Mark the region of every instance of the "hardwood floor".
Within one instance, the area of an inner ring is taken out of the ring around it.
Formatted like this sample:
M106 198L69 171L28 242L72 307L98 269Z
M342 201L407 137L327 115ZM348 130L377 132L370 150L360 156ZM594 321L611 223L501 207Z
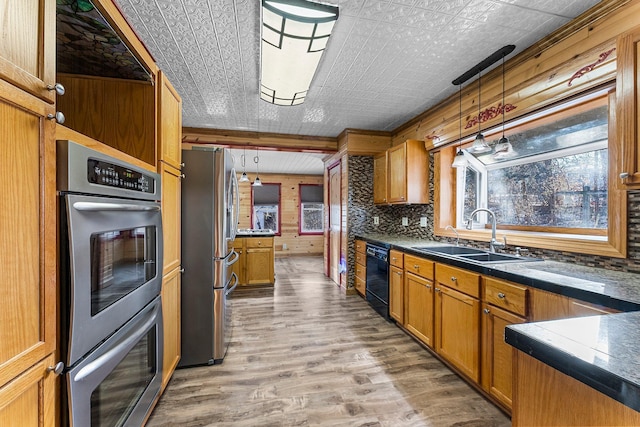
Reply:
M495 407L398 328L379 317L360 296L346 296L322 273L322 257L285 257L276 260L276 283L274 288L236 290L233 297L233 337L223 364L177 370L149 421L148 426L483 426L511 426L510 419Z

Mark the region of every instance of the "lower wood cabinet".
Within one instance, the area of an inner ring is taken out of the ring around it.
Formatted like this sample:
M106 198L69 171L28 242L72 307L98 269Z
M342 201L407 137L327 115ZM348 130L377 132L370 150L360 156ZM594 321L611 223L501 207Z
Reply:
M56 360L52 354L27 370L6 385L0 388L0 426L6 427L41 426L56 426L56 415L58 400L58 383L56 374L48 370L48 366L55 366Z
M241 286L252 285L275 284L274 260L275 262L274 237L237 237L233 244L234 250L238 253L239 257L238 261L232 265L232 270L238 277L238 284Z
M162 300L164 349L163 356L162 383L163 390L168 383L180 359L181 353L181 281L181 269L179 267L163 277L163 281L161 295Z
M361 296L365 296L366 290L366 242L359 240L355 240L355 264L354 287Z
M510 409L512 405L512 362L513 348L504 342L504 333L506 325L524 323L527 319L504 310L485 303L482 308L482 329L483 333L482 344L482 387L506 408Z
M422 342L430 347L434 347L434 287L432 281L412 273L406 273L405 286L405 321L404 325L406 329Z
M435 294L435 328L436 352L451 363L463 373L475 382L480 381L480 303L478 299L444 286L440 283L436 283Z
M389 316L401 324L405 323L404 322L404 273L403 269L394 266L390 266L389 273Z

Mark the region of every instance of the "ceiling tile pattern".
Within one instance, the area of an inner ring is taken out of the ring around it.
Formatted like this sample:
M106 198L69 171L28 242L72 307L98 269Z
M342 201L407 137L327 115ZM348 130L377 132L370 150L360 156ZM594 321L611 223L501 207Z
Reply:
M599 2L595 0L327 0L340 8L340 15L305 102L293 107L273 106L259 99L260 0L115 0L180 94L183 100L183 122L184 126L334 137L347 128L391 131L456 91L451 81L505 44L515 44L518 53Z

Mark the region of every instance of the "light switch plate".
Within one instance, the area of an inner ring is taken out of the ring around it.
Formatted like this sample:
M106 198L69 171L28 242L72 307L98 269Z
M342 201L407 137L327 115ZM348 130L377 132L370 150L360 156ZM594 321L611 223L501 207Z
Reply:
M402 225L404 226L408 226L408 217L402 217Z
M420 220L420 227L427 227L427 217L421 217Z
M374 226L375 225L379 225L379 218L378 216L374 216L373 219Z

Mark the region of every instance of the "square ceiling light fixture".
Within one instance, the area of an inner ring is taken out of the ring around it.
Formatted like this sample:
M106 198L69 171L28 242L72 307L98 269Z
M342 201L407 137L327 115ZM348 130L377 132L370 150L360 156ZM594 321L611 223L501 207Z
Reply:
M273 104L287 106L298 105L303 103L335 22L338 17L338 7L316 3L304 0L262 0L261 86L261 99Z

